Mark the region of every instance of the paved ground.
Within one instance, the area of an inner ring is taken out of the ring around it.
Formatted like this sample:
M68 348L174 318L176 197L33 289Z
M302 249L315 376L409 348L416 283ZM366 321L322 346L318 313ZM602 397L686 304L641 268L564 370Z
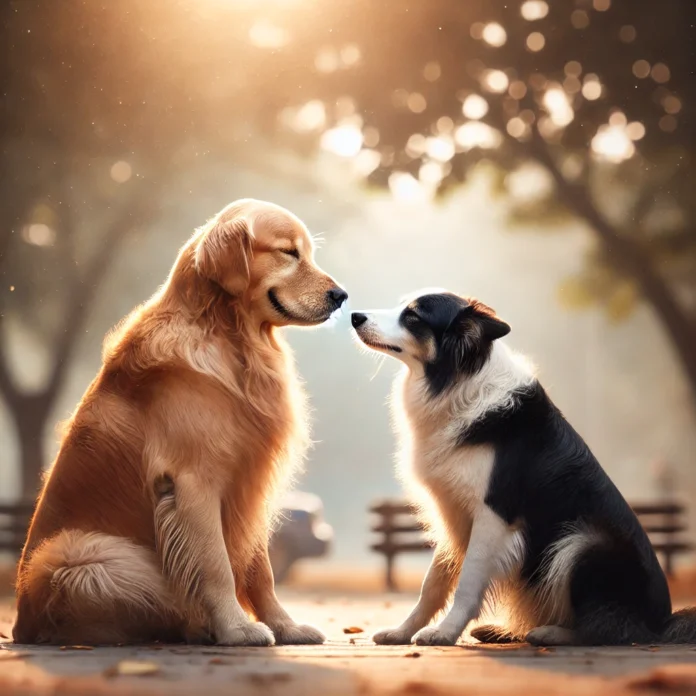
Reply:
M461 694L555 694L559 696L658 693L696 693L696 646L667 647L534 649L528 646L484 647L472 644L448 648L376 647L368 639L374 628L396 624L413 601L411 597L312 597L285 594L284 601L298 619L319 625L330 637L326 646L246 649L161 646L86 649L13 646L7 639L0 639L0 694L102 695L111 694L201 694L257 694L287 696L334 695L366 696L379 693L420 695ZM9 635L11 611L0 611L0 634ZM365 630L361 633L343 633L349 627Z

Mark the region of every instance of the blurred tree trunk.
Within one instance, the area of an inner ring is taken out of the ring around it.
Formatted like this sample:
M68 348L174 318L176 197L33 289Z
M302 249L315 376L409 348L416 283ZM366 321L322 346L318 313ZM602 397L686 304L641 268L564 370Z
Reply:
M41 472L46 464L44 442L45 428L63 387L80 336L99 287L116 256L119 246L133 228L149 221L156 212L157 200L150 187L143 187L126 202L107 228L98 248L82 273L76 273L68 278L70 285L67 292L63 326L52 347L52 364L47 381L39 391L27 393L17 384L9 366L4 342L0 334L0 393L12 417L18 442L22 500L34 500L41 485ZM65 216L60 236L69 242L76 239L75 221ZM0 311L0 325L3 319Z
M44 393L27 397L21 397L21 402L11 409L15 424L19 451L19 460L21 468L20 488L22 501L30 501L36 498L41 482L41 474L46 461L45 457L44 436L48 418L52 404Z
M590 198L585 187L568 180L557 165L548 146L535 128L531 146L533 156L552 176L561 199L572 212L587 223L594 232L607 256L615 267L636 282L644 299L653 307L656 316L668 336L691 389L692 400L696 405L696 321L680 303L666 280L658 273L646 252L635 240L624 235L604 217Z

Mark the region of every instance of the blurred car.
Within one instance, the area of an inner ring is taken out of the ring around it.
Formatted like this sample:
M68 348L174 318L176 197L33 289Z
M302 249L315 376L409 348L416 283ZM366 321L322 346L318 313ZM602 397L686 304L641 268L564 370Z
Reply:
M321 557L328 554L333 536L333 528L323 519L323 503L319 497L310 493L296 491L287 495L282 503L279 526L271 538L269 553L275 580L279 583L284 581L293 565L300 559Z

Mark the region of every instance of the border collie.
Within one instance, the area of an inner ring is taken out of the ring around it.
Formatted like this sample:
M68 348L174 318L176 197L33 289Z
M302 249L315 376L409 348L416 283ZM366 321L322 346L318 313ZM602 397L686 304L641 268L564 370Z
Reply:
M373 639L378 644L452 645L485 608L507 609L507 624L475 627L471 635L483 642L527 641L536 645L610 645L663 642L696 642L696 608L672 614L668 584L651 545L636 516L583 441L546 394L529 363L499 340L511 330L487 305L446 292L424 294L394 310L352 313L352 325L365 346L401 360L406 365L395 387L392 406L401 440L400 473L422 500L422 517L432 532L436 547L416 607L398 628L378 632ZM427 625L447 604L454 591L451 608L438 624Z

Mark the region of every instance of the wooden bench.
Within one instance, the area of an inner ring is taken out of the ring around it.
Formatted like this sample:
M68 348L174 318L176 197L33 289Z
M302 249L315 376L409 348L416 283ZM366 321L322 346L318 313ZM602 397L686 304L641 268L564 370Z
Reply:
M378 501L368 509L377 519L376 523L371 527L371 531L380 535L379 540L369 548L385 556L386 561L385 584L388 591L396 591L397 587L394 575L394 565L396 556L403 553L425 551L431 549L432 545L424 535L424 529L415 516L415 506L404 500L386 500ZM663 569L668 576L673 575L673 560L676 554L688 552L693 549L693 545L684 539L683 535L687 528L684 518L686 511L685 505L674 501L661 501L650 503L638 503L631 506L648 535L655 550L662 561Z
M34 507L34 502L30 503L16 503L12 504L0 503L0 551L9 552L18 557L25 542L28 527Z

